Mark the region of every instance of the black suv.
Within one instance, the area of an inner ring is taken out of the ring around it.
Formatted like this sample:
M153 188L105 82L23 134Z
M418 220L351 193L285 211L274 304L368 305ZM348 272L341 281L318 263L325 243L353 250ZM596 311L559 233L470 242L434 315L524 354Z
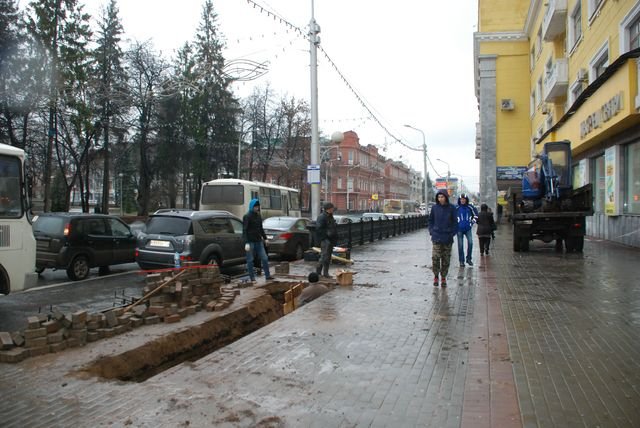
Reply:
M108 273L110 265L135 262L135 252L136 240L129 227L117 217L108 215L69 213L45 213L36 217L33 226L33 232L37 243L36 260L36 269L39 274L46 268L61 269L66 269L68 277L72 280L81 280L87 278L92 267L100 267L100 274Z
M196 261L202 264L217 263L219 267L245 263L245 253L242 232L243 227L241 219L226 211L163 210L149 217L144 232L139 234L136 259L141 269L151 269L171 267L175 266L176 257L182 262L187 261Z

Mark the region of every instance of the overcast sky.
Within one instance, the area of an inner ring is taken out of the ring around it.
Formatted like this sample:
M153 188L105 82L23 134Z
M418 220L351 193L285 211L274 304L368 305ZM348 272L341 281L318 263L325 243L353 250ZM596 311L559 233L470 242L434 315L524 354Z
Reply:
M477 20L477 0L454 0L446 2L431 0L315 0L315 18L321 29L321 45L343 75L391 134L414 147L422 147L422 134L402 125L409 124L424 131L431 164L428 168L431 176L446 175L447 167L440 159L448 163L452 174L460 177L471 190L477 191L479 163L475 158L475 125L478 113L473 84L473 34ZM226 40L225 59L245 58L269 64L269 72L257 80L236 84L236 96L245 97L255 87L269 83L275 92L310 100L309 43L293 30L245 0L213 0L220 30ZM373 144L383 149L384 156L403 161L422 173L422 154L402 147L375 122L322 54L318 52L319 117L321 134L328 136L334 132L352 130L358 133L361 144ZM120 0L118 4L127 39L143 41L149 40L168 58L185 42L192 41L201 15L203 0ZM307 33L311 16L311 0L255 0L261 5ZM84 0L88 12L96 16L106 0Z

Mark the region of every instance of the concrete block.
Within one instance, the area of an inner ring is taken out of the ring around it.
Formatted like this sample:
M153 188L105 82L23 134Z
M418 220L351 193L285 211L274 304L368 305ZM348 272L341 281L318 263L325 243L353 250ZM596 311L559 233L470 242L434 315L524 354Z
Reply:
M169 312L172 315L177 314L179 309L178 304L173 303L173 304L170 305Z
M64 341L62 342L51 344L49 346L50 352L54 353L59 352L60 352L65 349L66 349L67 345L68 344Z
M87 322L88 312L85 310L81 311L79 311L72 313L71 318L72 324L83 324Z
M153 316L149 316L144 319L144 324L147 325L158 324L160 321L160 317L157 315L151 315Z
M0 351L0 362L5 363L17 363L22 361L30 356L30 350L26 348L12 348L14 349L4 351Z
M47 343L49 344L53 344L63 342L65 338L64 335L65 331L64 333L61 329L60 331L47 335Z
M87 338L87 332L86 328L84 329L73 329L69 330L69 338L78 339L81 343L85 343Z
M109 338L114 336L115 335L115 331L114 328L102 328L104 329L100 329L97 331L101 338Z
M112 328L119 324L118 323L116 312L112 310L105 313L106 319L106 325L110 328Z
M151 305L153 306L149 306L148 311L149 313L154 315L163 316L165 315L167 311L165 307L164 306L156 305Z
M13 341L16 346L23 346L25 342L25 341L24 337L22 333L18 331L19 332L14 332L11 334Z
M46 336L47 332L45 328L38 328L36 329L27 329L24 331L24 335L25 339L32 339Z
M152 296L149 300L150 305L152 306L156 306L164 304L166 301L166 300L165 296L161 295L159 296Z
M217 301L211 301L206 304L205 309L209 312L211 312L215 310L215 307L217 303Z
M69 329L67 328L71 328L72 324L71 320L69 318L65 317L60 321L63 327Z
M41 324L46 330L47 334L57 332L62 327L59 321L58 321L54 319L53 320L47 321Z
M33 347L29 349L29 353L31 357L33 357L43 355L50 353L50 346L46 344L45 345L36 347Z
M40 328L40 321L38 317L36 316L29 316L28 318L27 316L28 329L36 329Z
M196 314L197 310L197 309L196 305L190 305L185 308L187 311L187 315L192 315Z
M58 310L56 309L54 309L52 313L52 318L55 320L60 322L66 318L64 314Z
M94 331L102 327L101 322L91 321L86 324L86 328L90 331Z
M166 316L164 319L165 323L175 323L180 321L181 319L179 315L177 314L173 314Z
M133 314L137 317L141 318L144 317L145 313L147 312L147 308L145 305L141 304L132 308Z
M25 344L26 347L31 348L46 346L47 346L47 337L38 337L36 338L26 339Z
M70 337L65 341L67 348L71 348L80 346L81 344L81 343L78 339Z
M130 324L130 318L134 315L131 313L126 313L118 317L118 325L126 325Z
M13 338L12 338L10 333L6 332L0 332L0 349L4 350L8 350L14 347L14 343Z
M141 326L144 324L144 320L141 318L135 317L135 316L130 318L131 322L131 326L132 328L136 328Z
M94 342L100 339L100 334L96 331L89 331L91 332L87 332L87 342Z

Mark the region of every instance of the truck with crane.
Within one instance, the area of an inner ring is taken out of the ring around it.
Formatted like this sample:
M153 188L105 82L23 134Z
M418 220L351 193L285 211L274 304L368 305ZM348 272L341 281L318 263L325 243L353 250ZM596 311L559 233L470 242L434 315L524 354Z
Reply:
M568 252L583 252L586 217L593 214L593 196L592 185L588 184L576 189L573 189L571 143L567 140L545 143L542 152L538 153L530 163L523 177L521 194L511 193L513 233L513 249L517 252L528 252L530 240L540 240L547 243L555 242L555 249L562 252L563 248Z

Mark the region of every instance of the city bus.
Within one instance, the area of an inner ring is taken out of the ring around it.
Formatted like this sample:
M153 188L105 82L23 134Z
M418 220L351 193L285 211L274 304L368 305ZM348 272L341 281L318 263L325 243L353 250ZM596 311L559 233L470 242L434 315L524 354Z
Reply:
M7 294L35 286L37 281L37 275L35 271L36 243L32 229L29 207L24 176L24 150L0 143L0 294Z
M261 215L263 219L276 216L286 216L301 217L301 211L299 190L273 184L236 179L216 179L203 184L200 201L200 210L225 210L241 218L248 212L250 201L255 198L260 199Z
M385 199L383 205L383 213L386 214L413 215L418 215L418 204L414 201L409 200L393 199Z

